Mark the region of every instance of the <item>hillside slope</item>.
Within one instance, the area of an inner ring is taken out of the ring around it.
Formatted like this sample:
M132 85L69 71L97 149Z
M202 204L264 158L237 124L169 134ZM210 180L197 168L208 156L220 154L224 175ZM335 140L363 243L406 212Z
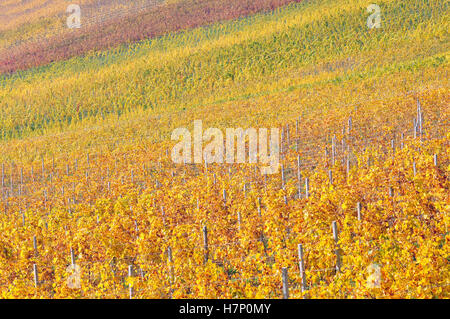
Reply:
M367 29L368 1L312 1L291 4L269 12L180 32L77 57L5 76L0 79L0 162L2 166L0 213L0 296L10 298L282 298L282 269L288 272L290 298L449 298L449 261L450 161L448 57L449 9L443 1L378 1L382 12L382 28ZM204 127L281 128L280 172L262 176L259 164L173 164L171 131L182 126L192 130L193 120L201 120ZM299 259L304 263L304 273L299 268Z

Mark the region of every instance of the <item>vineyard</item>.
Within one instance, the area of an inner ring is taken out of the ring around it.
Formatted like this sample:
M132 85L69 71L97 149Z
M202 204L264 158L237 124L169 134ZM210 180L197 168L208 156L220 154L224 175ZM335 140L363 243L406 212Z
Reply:
M134 10L129 16L113 15L111 24L69 31L55 28L47 42L29 40L43 35L42 27L21 35L20 13L0 30L0 104L0 151L1 179L0 218L0 297L5 298L416 298L450 298L450 181L449 34L449 6L445 1L378 1L382 14L382 28L367 28L367 0L246 1L176 0ZM171 157L171 131L182 126L191 129L193 121L202 119L204 127L280 128L280 166L277 174L261 174L260 164L175 164ZM52 1L44 10L56 26L63 12ZM105 8L128 8L119 1L101 1ZM11 13L20 12L19 1L5 1ZM29 12L30 23L39 24L38 13Z
M182 1L176 0L165 2L161 0L146 0L125 2L121 0L112 1L108 0L101 2L89 0L85 4L81 3L84 12L88 14L83 19L83 26L81 32L73 32L63 24L64 16L52 16L50 12L66 12L60 8L66 4L59 2L48 14L53 18L39 19L32 26L28 25L23 32L17 30L5 32L5 50L0 51L0 72L12 72L42 65L80 55L93 50L101 50L117 46L121 44L129 44L139 40L156 37L167 33L197 27L219 21L242 17L253 13L271 10L298 0L231 0L226 2L218 0L186 0Z

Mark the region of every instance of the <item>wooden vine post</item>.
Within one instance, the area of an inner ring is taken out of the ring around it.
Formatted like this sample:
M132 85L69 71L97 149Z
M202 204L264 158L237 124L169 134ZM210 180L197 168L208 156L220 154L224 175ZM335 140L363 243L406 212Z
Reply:
M289 299L289 290L288 275L288 271L286 267L283 267L282 270L282 287L283 299Z
M338 241L339 241L338 236L338 232L337 225L336 221L333 221L332 224L333 237L335 242L335 246L336 262L336 272L340 272L341 270L341 259Z
M208 260L209 251L208 244L208 233L207 228L205 225L203 228L203 237L204 255L204 264L206 264Z
M357 202L357 217L358 221L361 221L361 212L362 206L360 202Z
M129 299L133 299L133 287L131 283L129 285ZM132 270L132 265L129 265L128 268L128 276L131 280L132 276L132 274L133 268Z
M37 265L35 264L33 264L33 274L35 287L37 288L39 284L38 272Z

